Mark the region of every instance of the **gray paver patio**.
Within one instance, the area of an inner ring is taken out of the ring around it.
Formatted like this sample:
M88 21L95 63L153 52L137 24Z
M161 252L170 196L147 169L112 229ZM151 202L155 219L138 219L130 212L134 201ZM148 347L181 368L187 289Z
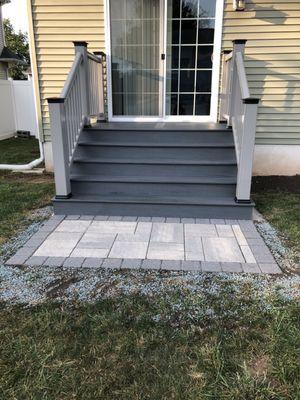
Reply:
M16 254L7 261L7 265L50 266L75 268L150 269L215 272L229 272L262 273L275 274L281 272L273 256L256 229L252 221L196 219L191 218L137 217L79 216L54 216L41 227Z

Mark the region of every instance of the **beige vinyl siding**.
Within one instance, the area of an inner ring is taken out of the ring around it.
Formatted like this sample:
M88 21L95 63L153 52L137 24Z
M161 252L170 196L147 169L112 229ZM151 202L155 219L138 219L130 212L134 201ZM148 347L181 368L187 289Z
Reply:
M224 17L223 38L223 49L230 49L232 45L231 40L236 39L247 39L246 50L246 66L251 95L261 98L258 115L257 130L257 144L300 144L300 0L253 0L246 2L247 11L235 13L232 9L232 0L226 0Z
M232 9L232 0L225 0L223 35L223 49L232 49L232 39L248 39L246 50L246 65L251 94L261 99L258 116L257 131L257 144L300 144L300 0L252 0L246 2L247 11L235 13ZM59 95L72 62L74 53L72 41L77 40L84 40L89 42L89 50L94 51L105 50L104 21L104 9L103 0L27 0L31 2L37 68L39 79L38 83L41 99L43 129L46 141L50 139L49 115L46 98Z
M34 43L36 55L36 61L38 73L38 80L41 102L42 121L44 137L46 141L50 140L50 130L47 98L59 95L64 84L74 58L74 50L73 41L86 41L89 43L88 50L92 52L95 51L100 51L105 49L104 25L104 9L103 0L31 0L32 19L34 34Z

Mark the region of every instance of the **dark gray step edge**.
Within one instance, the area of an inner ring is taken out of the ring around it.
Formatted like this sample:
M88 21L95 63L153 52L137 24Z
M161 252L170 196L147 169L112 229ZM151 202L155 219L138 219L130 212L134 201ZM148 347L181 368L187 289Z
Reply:
M154 177L136 176L107 176L87 175L71 175L71 181L82 182L100 182L123 183L141 183L145 184L150 183L177 184L190 184L225 185L236 185L236 179L229 177L211 177L207 178L201 177L179 177L167 176L169 177L161 176Z
M147 164L164 165L201 165L206 166L227 165L225 166L231 165L236 166L237 164L235 160L229 160L215 161L209 160L205 161L201 160L197 161L196 160L178 159L174 160L158 159L148 159L150 160L142 159L133 159L123 158L125 159L119 158L116 159L112 158L107 158L107 159L99 157L100 158L88 158L77 156L75 156L73 160L74 163L88 163L103 164L101 163L110 164L142 164L149 165Z
M183 134L192 132L201 134L206 133L212 134L221 132L229 134L233 132L231 128L222 127L218 128L192 129L182 128L178 129L174 129L174 127L166 128L144 127L140 127L137 123L137 127L134 126L130 127L110 127L112 128L107 127L103 128L95 127L88 127L83 130L83 132L148 132L159 133L170 132L174 133L179 132L183 133Z
M86 146L109 147L138 147L171 148L218 148L222 149L225 148L229 148L233 149L235 148L234 144L230 144L210 143L207 144L203 143L180 143L176 144L168 143L159 143L143 142L139 143L121 142L115 141L111 142L99 141L81 141L77 143L80 146Z
M217 206L240 207L244 208L256 206L252 199L250 203L236 203L233 197L222 197L216 198L188 196L184 197L172 196L151 197L151 196L144 197L136 196L128 196L122 197L114 195L102 196L104 195L86 195L82 194L80 195L71 196L69 199L58 199L54 198L53 201L62 202L89 202L93 203L97 202L110 203L119 203L138 204L142 203L145 204L184 205L212 205Z

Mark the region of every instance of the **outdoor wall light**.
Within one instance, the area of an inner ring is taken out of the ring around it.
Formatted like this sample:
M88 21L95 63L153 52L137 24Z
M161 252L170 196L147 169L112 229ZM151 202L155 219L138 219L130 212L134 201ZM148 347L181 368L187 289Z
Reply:
M246 0L233 0L233 9L236 11L244 11L246 7Z

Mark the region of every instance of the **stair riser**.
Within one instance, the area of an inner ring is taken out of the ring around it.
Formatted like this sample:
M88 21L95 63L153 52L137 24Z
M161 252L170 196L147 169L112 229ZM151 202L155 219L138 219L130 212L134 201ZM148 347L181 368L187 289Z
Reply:
M72 165L72 173L80 175L97 175L97 174L113 176L144 176L148 177L153 176L168 176L172 177L176 176L184 177L182 176L195 177L220 176L236 177L236 166L230 166L222 165L218 166L204 165L180 165L148 164L118 164L108 163L110 164L102 163L81 163L79 162Z
M167 159L176 159L180 160L185 159L198 161L202 159L209 160L234 160L235 156L234 149L228 148L169 148L171 147L163 148L139 147L96 146L79 146L76 151L76 156L80 156L89 159L97 159L98 157L117 158L123 159L125 158L136 159L140 158L150 160L154 158Z
M103 131L84 131L81 136L81 140L102 141L120 141L124 142L128 141L132 143L139 143L144 141L156 144L161 142L166 143L181 143L185 144L198 142L201 143L209 143L213 142L217 144L220 142L228 144L233 144L232 131L222 131L218 132L212 131L203 131L199 132L195 131L184 131L186 132L174 131L170 132L166 131Z
M147 204L107 203L96 202L98 203L85 202L85 201L73 203L67 200L63 202L54 201L54 210L55 214L74 215L106 215L115 216L119 215L126 216L146 216L161 217L204 218L249 219L252 219L252 207L217 206L195 205L185 205Z
M144 196L199 196L212 197L216 196L219 197L232 196L234 199L235 185L194 184L160 183L152 183L110 182L84 182L72 181L71 185L73 194L90 194L113 195Z

